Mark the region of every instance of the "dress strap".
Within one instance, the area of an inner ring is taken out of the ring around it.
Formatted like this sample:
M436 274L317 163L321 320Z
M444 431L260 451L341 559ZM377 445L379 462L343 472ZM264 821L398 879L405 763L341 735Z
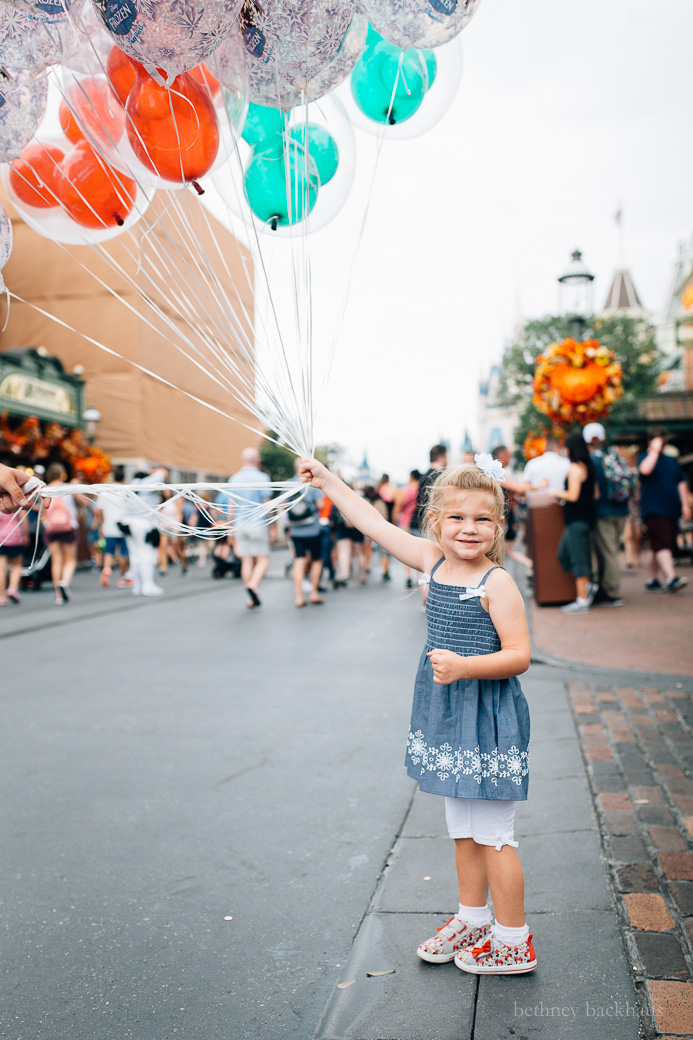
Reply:
M503 569L498 566L494 564L486 573L482 578L479 586L483 585L490 574L493 570L498 569Z
M430 578L434 575L437 570L445 560L445 556L442 556L436 563L432 569L430 573Z

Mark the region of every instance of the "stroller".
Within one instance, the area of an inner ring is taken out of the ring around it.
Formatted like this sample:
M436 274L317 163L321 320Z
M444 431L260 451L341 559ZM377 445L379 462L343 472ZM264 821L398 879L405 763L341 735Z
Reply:
M216 580L224 579L229 573L235 578L240 578L241 574L241 561L236 555L232 547L229 546L228 555L224 558L215 555L213 567L211 573L211 577Z

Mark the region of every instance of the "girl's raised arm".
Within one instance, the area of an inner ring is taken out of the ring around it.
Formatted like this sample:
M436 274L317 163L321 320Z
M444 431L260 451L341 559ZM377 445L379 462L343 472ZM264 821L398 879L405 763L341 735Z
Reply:
M373 506L347 486L344 482L315 459L301 459L298 471L301 481L322 489L327 497L354 526L407 566L422 572L430 570L441 553L435 544L425 539L416 537L388 522Z

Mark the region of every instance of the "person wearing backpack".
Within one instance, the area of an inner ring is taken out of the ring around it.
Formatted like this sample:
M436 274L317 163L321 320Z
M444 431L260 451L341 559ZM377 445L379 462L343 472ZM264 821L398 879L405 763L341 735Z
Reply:
M596 518L593 533L593 546L597 562L596 573L598 588L594 601L595 606L621 607L625 604L621 594L621 575L619 553L629 509L628 502L637 484L637 474L623 459L612 450L605 447L606 433L602 423L594 422L584 426L583 435L593 461L599 494L596 504Z
M306 607L306 601L303 589L303 582L307 576L312 586L308 602L321 605L324 601L320 595L319 587L322 570L322 526L320 522L319 505L323 497L322 493L319 489L305 486L296 476L297 489L296 497L290 500L286 516L294 552L294 560L292 568L292 576L295 592L295 607Z
M55 603L61 606L70 600L70 585L77 563L78 520L73 495L52 498L50 510L43 515L41 520L50 555L51 565L51 574L56 596ZM50 486L65 484L67 480L67 473L62 463L54 462L49 465L46 474L46 483Z

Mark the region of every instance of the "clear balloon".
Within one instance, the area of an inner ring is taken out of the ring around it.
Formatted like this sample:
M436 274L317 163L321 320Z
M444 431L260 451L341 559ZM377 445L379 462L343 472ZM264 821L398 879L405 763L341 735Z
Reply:
M150 73L158 75L157 70L163 71L167 82L205 61L219 45L235 24L241 5L239 0L133 0L92 0L114 42L127 54L144 65Z
M2 274L2 270L7 262L11 254L13 242L12 224L4 206L0 202L0 291L4 290L5 286Z
M253 212L263 224L267 225L273 230L300 222L313 208L317 199L319 180L316 166L313 160L294 139L285 142L284 151L279 154L274 150L256 153L245 171L244 185L247 200Z
M218 122L210 93L198 79L189 73L183 73L175 78L170 88L160 85L142 69L128 96L126 107L127 118L127 135L131 146L139 161L164 180L175 182L194 182L210 171L217 157L220 139Z
M15 6L23 7L28 9L35 14L44 17L55 17L65 14L69 9L71 4L71 0L12 0Z
M66 17L64 13L56 18L39 18L24 6L18 6L5 0L0 0L0 65L11 71L16 70L37 74L61 61L63 50L63 32L66 27Z
M334 90L349 74L364 48L368 26L362 15L355 14L340 48L332 60L317 73L300 81L295 77L287 78L276 61L275 51L266 63L248 57L249 66L246 70L248 100L256 104L286 110L322 97ZM237 81L237 72L235 66L225 64L224 53L231 38L231 34L219 50L220 59L224 65L223 82L228 86L233 86Z
M332 96L307 106L301 106L286 113L273 108L248 104L248 115L236 159L217 171L210 180L211 188L202 200L217 215L225 209L239 216L249 225L279 238L295 236L296 226L308 219L307 230L313 233L329 222L343 206L353 183L355 163L355 147L352 127L342 105Z
M414 47L420 49L432 48L446 43L458 34L469 22L477 10L480 0L358 0L359 9L373 27L383 38L401 48Z
M7 197L24 221L42 236L66 244L93 244L106 241L132 228L144 214L154 196L154 191L144 189L133 180L114 170L84 141L73 146L63 134L40 141L35 140L22 154L21 159L0 169L0 178Z
M245 107L239 97L229 95L219 84L212 58L212 68L200 66L175 78L170 88L149 76L143 65L112 46L104 64L106 75L83 76L63 69L61 119L69 133L80 133L109 164L140 183L155 188L195 181L225 161L234 149L237 127L234 117L240 124L245 116Z
M422 52L412 48L405 50L396 47L381 39L373 46L369 47L356 64L351 77L351 90L357 105L363 114L377 124L396 125L409 119L420 107L428 89L428 67L422 56Z
M30 141L41 121L45 112L47 99L47 85L45 80L36 80L27 72L15 72L9 81L0 76L0 162L6 162L17 157L25 146Z
M102 20L90 0L73 0L69 22L71 32L64 40L62 66L77 74L100 75L104 73L109 54L113 48L113 39L106 30Z
M15 197L22 202L39 209L48 209L59 205L58 184L60 177L60 165L65 157L65 150L55 145L44 145L33 143L23 149L19 157L10 164L9 182Z
M267 76L263 72L295 86L300 90L336 58L344 42L354 15L354 0L304 0L300 4L293 0L276 0L270 5L262 4L257 0L245 0L240 18L242 35L249 58L250 84L250 96L253 101L252 81L255 68L260 69L262 82L266 82Z
M462 71L462 48L459 40L455 39L435 50L401 49L385 41L370 27L368 46L354 68L348 84L344 84L338 92L354 125L368 133L393 139L403 139L418 136L436 124L448 109L458 90Z

